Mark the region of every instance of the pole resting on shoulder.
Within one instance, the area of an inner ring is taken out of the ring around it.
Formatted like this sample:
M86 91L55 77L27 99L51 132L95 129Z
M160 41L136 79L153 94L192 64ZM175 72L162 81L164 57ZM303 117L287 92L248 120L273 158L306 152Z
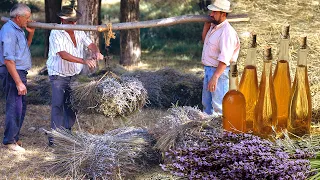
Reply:
M144 28L159 27L164 26L168 26L185 23L198 22L210 22L213 20L207 15L185 15L181 16L160 19L144 21L137 22L133 22L115 23L111 26L113 31L118 30L124 30ZM71 30L96 31L102 32L109 27L107 25L77 25L67 24L47 23L33 22L29 22L28 27L38 28L45 29ZM247 14L239 14L235 15L231 13L228 17L228 21L233 23L240 22L246 22L250 20ZM10 19L6 17L1 17L1 21L7 22Z

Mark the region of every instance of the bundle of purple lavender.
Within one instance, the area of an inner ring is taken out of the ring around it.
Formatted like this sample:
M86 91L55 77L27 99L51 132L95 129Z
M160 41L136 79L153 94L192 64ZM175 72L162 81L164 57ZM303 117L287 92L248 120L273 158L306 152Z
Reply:
M180 177L185 177L189 179L270 179L286 179L290 180L295 179L301 180L309 178L314 179L319 178L320 161L317 156L319 153L319 141L299 140L278 139L276 142L269 141L250 134L237 134L221 130L221 119L214 118L208 121L185 120L180 126L186 128L179 128L171 131L163 132L157 143L159 149L166 152L161 166L163 170ZM170 115L165 120L178 116ZM161 129L170 129L168 126ZM194 111L200 112L197 108ZM166 149L161 147L171 147ZM179 131L184 133L176 132Z

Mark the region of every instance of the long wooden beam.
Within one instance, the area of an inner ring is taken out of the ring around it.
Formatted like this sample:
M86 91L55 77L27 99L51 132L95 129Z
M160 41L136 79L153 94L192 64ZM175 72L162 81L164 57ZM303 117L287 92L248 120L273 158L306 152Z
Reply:
M180 16L160 19L137 22L133 22L117 23L112 24L112 30L124 30L142 28L146 28L164 26L168 26L185 23L196 22L209 22L213 20L207 15L182 15L184 16ZM107 29L107 25L75 25L65 24L49 23L31 22L27 24L30 27L45 29L74 30L94 31L98 31L101 32L106 30ZM228 21L233 23L238 22L242 22L249 21L249 17L245 14L239 14L235 15L229 14L228 17ZM1 21L7 22L10 19L6 17L1 17Z

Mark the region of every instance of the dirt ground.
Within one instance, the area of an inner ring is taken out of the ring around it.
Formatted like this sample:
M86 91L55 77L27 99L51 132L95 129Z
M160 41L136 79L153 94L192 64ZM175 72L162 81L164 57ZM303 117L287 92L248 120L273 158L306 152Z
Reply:
M25 153L19 153L10 151L5 148L4 145L0 145L0 155L1 159L0 164L0 180L3 179L72 179L72 177L60 177L59 175L55 175L50 172L46 171L46 166L48 166L48 161L54 157L53 148L47 146L47 137L42 129L49 130L50 128L50 105L28 105L28 109L22 129L20 138L26 151ZM113 119L105 117L101 115L85 115L83 114L78 116L78 121L74 128L75 132L80 130L97 134L101 134L116 127L131 126L133 125L143 127L151 127L157 119L166 114L166 110L147 109L132 115L127 119L115 118ZM160 167L154 167L134 178L137 179L148 179L152 180L159 179L175 179L171 175L161 171ZM3 121L1 121L0 132L0 139L3 139L4 126ZM1 111L0 119L4 120L4 115Z

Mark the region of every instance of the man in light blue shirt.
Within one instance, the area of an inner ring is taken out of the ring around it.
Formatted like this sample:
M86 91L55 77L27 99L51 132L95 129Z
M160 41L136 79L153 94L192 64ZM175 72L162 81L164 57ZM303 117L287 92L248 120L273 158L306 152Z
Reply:
M31 44L35 29L27 27L27 23L30 22L31 15L31 11L29 7L23 4L15 4L10 12L11 19L2 26L0 33L0 73L6 77L5 91L6 99L6 106L5 127L3 143L9 149L15 151L25 151L25 149L21 147L21 141L19 141L19 135L24 119L26 111L26 101L25 97L27 92L26 84L27 84L27 72L31 67L31 55L29 47ZM23 28L25 28L28 32L28 36L26 37Z

